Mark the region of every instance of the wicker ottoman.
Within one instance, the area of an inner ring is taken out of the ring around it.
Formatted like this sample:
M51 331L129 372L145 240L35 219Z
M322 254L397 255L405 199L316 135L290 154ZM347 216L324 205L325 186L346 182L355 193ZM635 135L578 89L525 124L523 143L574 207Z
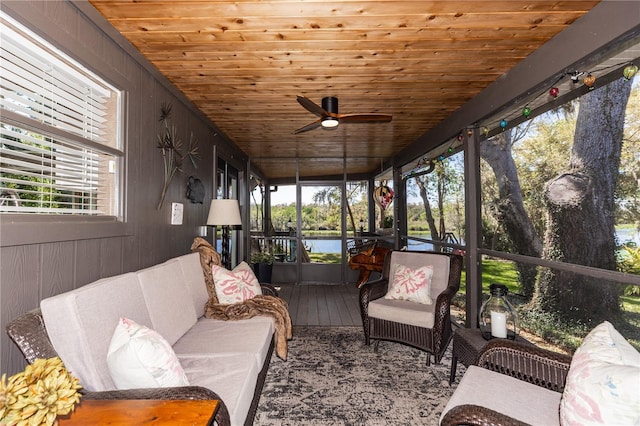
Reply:
M452 384L455 379L456 370L458 361L467 367L476 364L479 355L486 345L489 342L483 338L479 328L455 328L453 339L452 359L449 383ZM531 343L518 335L516 341L527 343Z

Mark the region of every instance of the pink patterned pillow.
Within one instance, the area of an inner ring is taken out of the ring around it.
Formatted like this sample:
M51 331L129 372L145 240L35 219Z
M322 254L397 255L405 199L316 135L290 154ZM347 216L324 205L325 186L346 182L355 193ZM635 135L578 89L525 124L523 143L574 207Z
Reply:
M433 302L430 296L431 281L433 276L433 266L424 266L417 269L412 269L401 264L393 265L388 291L384 298L388 299L405 300L425 304L432 304Z
M585 338L573 356L560 405L560 422L562 426L613 425L640 425L640 355L609 322L605 321L593 329Z
M217 265L212 265L212 274L217 297L220 304L233 304L242 302L262 294L261 288L258 280L249 265L246 262L242 262L231 271Z

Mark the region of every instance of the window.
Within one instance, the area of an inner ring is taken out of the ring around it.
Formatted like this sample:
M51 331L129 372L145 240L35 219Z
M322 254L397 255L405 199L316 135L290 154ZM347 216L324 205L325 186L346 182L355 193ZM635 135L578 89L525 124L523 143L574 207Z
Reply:
M104 216L119 216L121 205L119 194L119 169L123 154L120 141L121 93L73 60L2 13L0 19L0 34L2 41L0 52L0 172L0 213L62 214Z

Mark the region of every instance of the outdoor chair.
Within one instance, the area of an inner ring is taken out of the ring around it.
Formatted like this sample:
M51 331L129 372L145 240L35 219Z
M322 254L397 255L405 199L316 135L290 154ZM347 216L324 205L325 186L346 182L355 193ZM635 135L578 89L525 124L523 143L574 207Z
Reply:
M433 355L435 362L439 363L452 337L452 329L450 321L450 304L460 285L463 257L457 254L421 251L390 251L385 259L382 277L378 280L364 284L360 289L360 307L366 346L374 339L374 351L378 350L379 340L393 341L412 346L427 352L426 366L430 365L431 355ZM426 288L420 284L425 278L427 282Z
M537 347L532 344L504 339L493 339L485 346L476 364L469 366L440 417L440 426L477 425L542 425L546 426L567 425L639 425L640 420L640 353L609 322L605 321L590 331L572 356Z

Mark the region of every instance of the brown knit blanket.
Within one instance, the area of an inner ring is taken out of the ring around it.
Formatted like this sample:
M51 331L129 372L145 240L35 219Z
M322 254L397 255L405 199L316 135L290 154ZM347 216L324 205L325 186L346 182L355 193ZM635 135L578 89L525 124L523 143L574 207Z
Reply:
M209 299L204 308L204 317L221 320L237 320L251 318L255 316L269 316L274 320L275 328L274 336L276 347L276 354L283 360L287 360L287 340L292 339L292 326L287 304L285 300L275 296L265 295L259 295L240 303L225 305L218 303L211 269L212 265L220 265L220 255L204 238L196 237L190 249L200 254L200 261L205 278Z

